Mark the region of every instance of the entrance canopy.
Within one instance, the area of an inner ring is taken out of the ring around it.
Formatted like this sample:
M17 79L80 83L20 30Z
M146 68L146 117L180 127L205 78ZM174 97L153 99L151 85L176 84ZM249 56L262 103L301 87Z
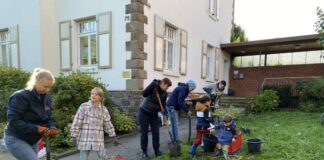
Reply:
M291 52L306 51L321 50L322 48L317 42L319 36L316 34L313 35L308 35L292 37L280 38L263 40L253 41L238 43L233 43L221 44L220 46L222 50L228 52L232 57L239 56L250 55L267 54L282 53Z

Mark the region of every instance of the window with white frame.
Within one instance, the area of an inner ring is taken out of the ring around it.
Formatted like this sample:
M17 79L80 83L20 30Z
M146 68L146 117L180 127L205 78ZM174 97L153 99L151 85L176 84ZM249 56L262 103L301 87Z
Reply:
M10 67L10 52L9 54L10 50L9 45L10 45L9 36L9 31L3 31L1 32L0 33L0 54L1 52L0 59L0 66L6 67Z
M220 3L219 5L220 1L219 3L220 0L209 0L209 13L210 15L218 20L219 19L219 15Z
M206 62L206 76L207 80L209 80L213 81L214 75L214 69L215 51L214 47L213 47L209 45L208 45L207 49Z
M59 23L60 35L60 59L61 70L66 71L72 70L72 64L77 64L77 67L82 71L88 72L89 71L99 71L96 69L107 69L112 67L112 58L111 39L112 35L111 26L111 12L105 12L97 15L96 17L89 19L71 21L71 20L62 21ZM72 43L77 43L77 63L72 63ZM77 42L73 41L71 28L75 28ZM75 25L77 27L71 27Z
M18 36L18 26L14 26L7 29L2 29L4 30L0 31L0 66L7 67L19 67L19 63Z
M156 15L155 16L155 28L154 57L154 70L161 71L165 74L173 76L186 75L187 69L187 50L188 36L188 32L182 29L180 29L169 23L168 23L162 18Z
M174 71L175 69L175 57L176 59L175 53L176 35L176 29L175 29L170 26L166 25L165 27L164 50L164 69L170 71Z
M91 19L91 20L82 21L78 23L79 29L78 39L79 41L79 63L81 67L86 67L97 66L98 62L97 49L97 23L95 19Z

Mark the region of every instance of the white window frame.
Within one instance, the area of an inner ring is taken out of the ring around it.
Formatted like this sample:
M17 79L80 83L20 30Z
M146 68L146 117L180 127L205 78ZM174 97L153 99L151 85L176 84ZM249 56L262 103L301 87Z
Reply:
M210 45L207 46L206 63L206 81L210 81L213 82L214 80L214 72L215 74L214 70L215 56L215 47L214 47Z
M164 72L169 73L175 73L176 69L176 46L177 34L177 30L171 26L167 24L165 25L164 40L164 61L163 59L164 67ZM169 64L168 59L169 61L169 56L168 58L169 52L168 54L169 43L173 44L173 46L171 50L172 52L171 59L172 57L172 64ZM169 65L171 65L171 68L169 68Z
M219 13L220 7L220 0L209 0L209 16L216 20L219 20L220 16L219 15L220 11Z
M2 35L0 37L0 66L6 67L14 67L18 68L20 67L20 63L19 44L19 34L18 29L19 31L18 25L15 26L3 29L0 29L0 33L2 33ZM2 51L2 47L5 47L7 56L5 58L7 59L7 63L9 63L5 66L2 63L3 55Z
M80 70L90 70L88 71L94 70L98 70L98 54L97 47L98 49L97 30L97 22L95 17L84 20L81 20L77 22L77 29L78 53L78 65ZM82 65L81 62L81 50L80 41L82 37L88 37L88 65ZM92 64L91 59L92 61L91 54L91 36L92 36L95 35L96 45L96 59L97 63L96 64ZM94 30L89 31L91 32L80 33L81 28L80 24L85 22L95 22L95 26L92 26Z

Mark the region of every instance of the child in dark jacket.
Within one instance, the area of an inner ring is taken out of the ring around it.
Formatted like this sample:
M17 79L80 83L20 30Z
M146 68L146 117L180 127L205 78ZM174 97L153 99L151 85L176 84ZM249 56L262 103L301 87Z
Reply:
M210 102L211 100L209 96L203 96L196 101L198 101L195 108L196 109L197 123L196 127L197 131L197 137L193 142L191 149L189 152L191 155L195 155L197 146L202 143L202 135L205 134L209 134L210 132L211 131L207 129L210 128L210 123L213 123L213 118L212 118L209 110Z
M222 150L226 160L228 156L228 151L229 147L233 140L234 142L237 136L236 125L234 121L231 116L225 116L223 120L223 124L222 122L221 125L217 127L216 128L220 129L217 136L218 142L216 145L215 152L216 155L220 154Z

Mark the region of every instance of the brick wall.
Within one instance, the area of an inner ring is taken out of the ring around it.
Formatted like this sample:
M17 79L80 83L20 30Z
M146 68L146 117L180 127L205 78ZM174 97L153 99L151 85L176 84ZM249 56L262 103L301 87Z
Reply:
M255 68L257 67L243 68L235 68L231 67L230 72L230 88L234 89L235 93L235 96L248 96L252 94L253 93L257 93L261 90L261 86L263 82L264 78L281 77L299 77L320 76L324 76L324 64L308 64L306 65L295 65L283 66L265 67ZM233 77L233 70L237 70L244 75L244 79L240 80L234 80Z

